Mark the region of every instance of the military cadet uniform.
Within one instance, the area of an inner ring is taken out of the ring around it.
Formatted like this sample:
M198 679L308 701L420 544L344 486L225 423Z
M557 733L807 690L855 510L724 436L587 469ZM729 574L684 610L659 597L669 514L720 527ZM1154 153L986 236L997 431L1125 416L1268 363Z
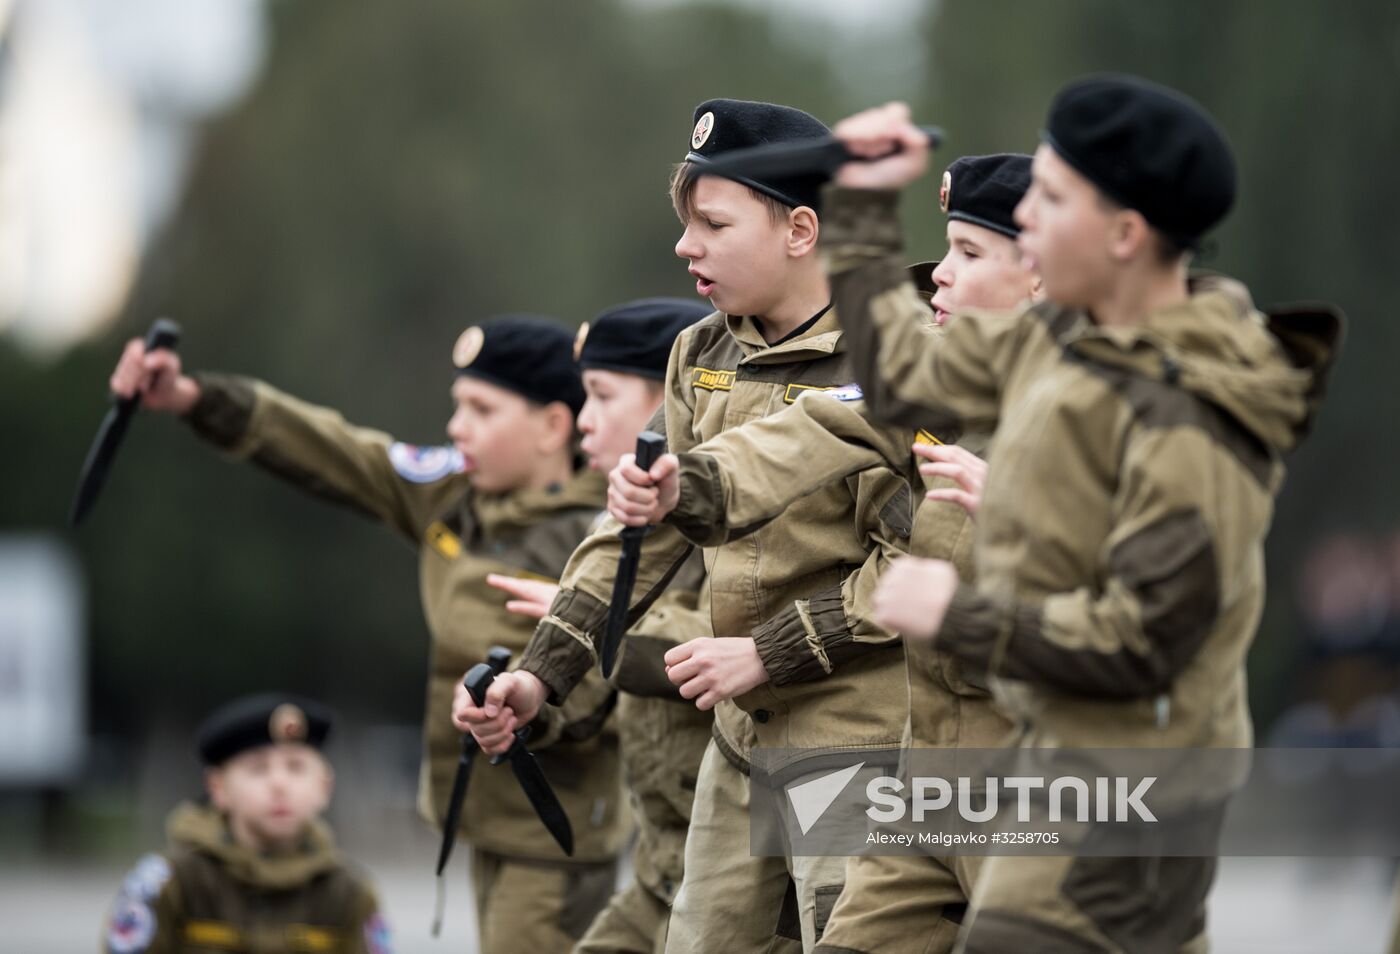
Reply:
M104 940L106 954L213 954L217 952L265 952L269 954L387 954L391 949L389 932L371 888L341 859L328 826L318 819L311 822L298 845L288 853L260 854L235 842L225 816L207 804L184 803L171 814L167 824L170 846L165 854L146 854L126 876L109 917ZM215 767L242 751L283 741L300 741L319 749L331 728L328 713L312 702L281 694L242 699L216 712L200 730L200 753L206 765Z
M953 562L963 579L971 580L974 525L960 505L922 499L924 490L955 485L948 478L920 476L910 444L940 442L934 433L885 425L871 420L862 401L838 401L816 391L782 413L720 434L679 456L680 503L665 519L698 546L717 546L758 529L812 490L880 463L903 474L912 487L922 488L912 519L910 554ZM916 857L871 855L851 860L846 885L817 951L928 952L952 950L982 857ZM905 644L909 700L903 747L994 748L1009 742L1013 725L992 701L984 673L925 641ZM1029 184L1030 157L1024 154L960 158L948 168L941 193L943 210L951 219L972 223L1014 238L1018 231L1011 215ZM986 453L987 435L944 431L942 437L975 453ZM936 289L929 283L933 262L911 267L910 278L922 293L921 306ZM906 319L936 339L945 333L933 325L926 309L910 308ZM843 223L838 221L826 227L839 242Z
M673 907L667 951L770 950L775 932L810 947L819 936L844 882L845 858L752 858L749 845L747 756L753 740L765 748L867 747L897 749L907 708L901 647L891 635L868 621L869 599L882 566L904 550L910 490L900 476L878 467L834 482L805 497L759 532L704 553L708 592L703 594L717 636L752 636L771 680L740 697L716 705L714 739L704 755L686 850L684 883ZM839 391L851 382L851 372L834 312L825 308L783 340L770 344L753 317L717 313L681 333L670 356L664 424L670 450L682 452L723 431L779 412L809 390ZM583 544L570 561L558 596L520 665L543 679L555 699L564 699L595 664L594 645L605 623L619 547L617 522L610 520ZM699 166L722 151L761 142L826 135L825 127L804 113L784 107L719 100L699 106L688 161ZM662 526L644 538L631 614L640 613L662 591L693 548L674 528ZM817 205L817 182L811 180L742 181L792 207Z
M664 655L672 646L710 633L709 614L698 605L704 577L703 563L694 556L651 608L630 630L621 648L611 681L619 691L616 719L623 770L639 835L632 854L635 881L614 895L575 948L575 954L655 954L663 951L671 903L682 880L684 847L701 758L712 731L713 717L682 698L666 676ZM648 299L613 308L581 327L574 346L580 370L607 370L662 382L671 346L679 331L711 313L699 302L677 299Z
M1148 314L1135 327L1099 327L1086 312L1042 302L1017 315L961 315L936 344L908 322L918 303L897 265L900 239L893 193L830 190L827 219L847 224L829 243L834 296L844 312L870 412L893 423L935 429L996 428L994 460L984 490L975 549L976 583L962 582L947 611L937 644L969 667L988 670L997 699L1017 721L1020 745L1051 748L1248 747L1252 743L1243 664L1264 603L1263 543L1282 474L1281 454L1298 445L1312 421L1340 340L1340 316L1330 310L1301 308L1260 314L1235 282L1196 282L1187 302ZM967 952L1159 952L1204 948L1204 903L1215 868L1211 858L993 857L983 867L960 943ZM1044 141L1091 182L1186 247L1224 216L1233 195L1233 164L1223 137L1198 106L1169 91L1135 80L1107 76L1070 85L1052 106Z
M221 374L196 375L202 395L188 417L197 432L239 458L250 460L302 489L382 521L419 549L421 598L433 641L424 723L425 750L419 789L420 812L441 828L461 748L461 737L449 719L454 690L466 672L498 644L518 653L532 632L529 619L505 610L506 595L486 583L488 573L556 580L605 500L605 478L584 471L565 485L490 494L473 492L461 456L451 446L421 447L398 443L379 431L352 426L334 411L306 404L261 382ZM536 724L530 744L570 819L576 842L572 860L553 842L510 770L480 762L474 768L458 831L473 846L472 873L484 952L565 950L580 937L614 890L616 859L631 829L622 791L617 734L607 721L615 696L596 673L575 697L564 717ZM542 404L561 399L576 413L584 401L569 332L553 321L512 315L465 330L453 352L459 374L488 381Z

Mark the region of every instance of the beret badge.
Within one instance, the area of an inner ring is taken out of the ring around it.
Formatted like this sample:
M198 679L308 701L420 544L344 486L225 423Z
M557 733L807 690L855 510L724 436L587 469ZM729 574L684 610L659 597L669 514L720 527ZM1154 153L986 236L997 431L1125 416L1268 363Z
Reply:
M460 369L470 366L480 353L484 340L484 333L480 327L474 326L468 328L460 335L455 344L452 353L455 366Z
M708 111L700 117L695 126L691 138L691 147L696 150L700 149L708 140L713 130L715 120L713 112Z

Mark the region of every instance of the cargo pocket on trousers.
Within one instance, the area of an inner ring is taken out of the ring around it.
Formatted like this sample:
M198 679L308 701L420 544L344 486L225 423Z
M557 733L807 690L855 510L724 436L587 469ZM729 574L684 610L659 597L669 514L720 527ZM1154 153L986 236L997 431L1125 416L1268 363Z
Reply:
M844 885L827 885L816 888L814 898L814 924L815 938L817 942L821 940L834 908L843 890Z

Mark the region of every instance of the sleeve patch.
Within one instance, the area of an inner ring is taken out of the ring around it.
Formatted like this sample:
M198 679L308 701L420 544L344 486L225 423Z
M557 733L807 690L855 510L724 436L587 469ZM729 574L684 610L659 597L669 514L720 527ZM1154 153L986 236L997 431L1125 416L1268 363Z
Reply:
M165 858L157 854L151 853L142 857L124 879L121 891L123 895L139 901L152 902L157 898L171 874L169 865Z
M392 954L392 946L389 928L382 914L376 913L365 922L364 928L365 942L369 954Z
M465 472L465 462L463 456L452 446L421 446L402 443L393 443L388 452L391 463L400 477L415 483L430 483L448 476Z
M845 402L859 401L863 399L863 393L859 385L854 383L837 387L821 387L794 383L788 385L784 394L784 402L788 404L794 403L804 394L808 392L819 392L824 396Z
M156 918L150 906L144 901L123 894L117 900L113 908L107 930L106 941L109 954L136 954L147 949L156 935Z

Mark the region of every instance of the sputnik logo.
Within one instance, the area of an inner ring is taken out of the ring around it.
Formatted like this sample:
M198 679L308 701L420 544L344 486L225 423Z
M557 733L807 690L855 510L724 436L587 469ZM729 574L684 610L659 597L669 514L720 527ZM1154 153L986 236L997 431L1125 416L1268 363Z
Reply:
M787 794L802 834L807 834L865 764L861 762L849 767L832 772L812 780L788 787Z

